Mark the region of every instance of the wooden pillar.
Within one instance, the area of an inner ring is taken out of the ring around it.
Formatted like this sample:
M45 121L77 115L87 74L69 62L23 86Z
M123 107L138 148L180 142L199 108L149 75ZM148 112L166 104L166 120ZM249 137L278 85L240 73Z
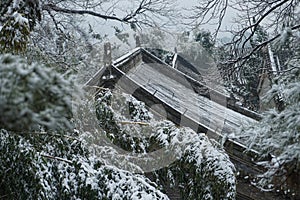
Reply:
M135 37L136 47L141 47L141 45L140 36L136 34Z
M177 49L175 46L174 51L174 56L172 62L172 66L173 68L177 68L176 64L177 62Z
M104 63L104 67L107 67L108 68L110 73L109 76L113 75L112 74L111 66L112 64L111 46L112 45L108 42L107 41L104 45L104 55L103 59Z

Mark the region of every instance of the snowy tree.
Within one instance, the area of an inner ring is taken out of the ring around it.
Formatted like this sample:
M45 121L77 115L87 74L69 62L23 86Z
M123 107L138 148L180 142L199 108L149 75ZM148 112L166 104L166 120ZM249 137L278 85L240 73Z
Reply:
M85 198L95 199L168 199L167 196L156 189L156 185L143 176L134 174L114 167L105 165L103 161L89 153L88 147L82 138L71 134L60 135L36 133L23 136L17 135L11 132L1 129L0 134L1 141L0 146L1 153L0 160L1 165L0 170L0 176L2 181L0 192L1 196L10 199L87 199Z
M210 32L209 31L201 30L201 31L196 33L195 40L195 41L199 42L204 49L209 53L211 54L214 52L212 51L215 45L214 39L213 38Z
M193 26L198 27L207 23L216 24L214 33L215 37L220 32L225 31L230 33L231 38L224 46L221 51L227 51L226 55L220 55L224 58L219 61L229 88L233 93L238 92L240 96L243 96L242 104L246 107L253 110L258 110L258 95L255 88L258 84L261 74L266 72L272 74L272 69L264 69L267 65L262 62L268 63L269 57L272 59L272 55L268 55L268 44L273 49L274 41L283 35L284 30L291 30L288 32L294 32L298 31L300 27L299 22L299 1L287 0L283 0L271 2L269 1L255 2L247 0L235 1L222 0L218 1L203 0L199 1L198 5L194 7L194 13L189 18L193 21ZM230 29L223 30L225 26L225 19L228 13L234 13L233 22ZM282 58L281 66L283 64L287 55L292 56L294 51L289 49L290 54L285 54Z
M171 23L174 16L174 8L173 3L160 0L132 1L128 2L124 1L85 1L77 2L72 0L64 1L49 0L45 1L33 0L7 0L1 1L0 10L0 52L5 53L23 54L31 63L36 61L55 68L62 73L71 70L76 73L83 72L82 77L82 82L86 81L87 77L92 75L102 63L102 44L99 48L99 44L107 37L99 28L99 24L110 27L111 23L115 26L126 28L130 27L134 28L149 26L154 26L162 21ZM91 70L84 70L89 67ZM95 28L93 24L97 24Z
M291 185L286 185L288 180L293 179L292 177L300 173L300 151L299 147L300 137L300 117L299 112L300 104L300 66L299 64L300 56L299 50L295 52L295 56L286 63L287 69L279 76L275 78L271 90L267 93L264 101L268 102L275 98L279 98L283 103L282 109L280 110L273 108L264 113L261 121L243 130L242 135L246 137L250 148L259 149L263 158L269 158L271 155L271 160L262 161L260 164L266 167L269 170L264 174L263 174L258 184L262 187L268 187L268 184L275 184L275 188L282 187L289 191ZM299 185L299 180L294 180L296 185ZM299 38L299 35L296 34L291 37ZM294 40L298 44L299 46L299 40ZM282 37L279 43L284 41ZM296 188L291 188L295 190Z
M239 68L239 63L228 63L227 61L233 57L238 57L245 52L249 51L257 45L264 41L268 39L268 34L261 25L257 27L258 31L254 33L253 38L251 38L249 43L249 47L242 49L236 49L234 50L227 47L219 48L215 56L219 63L218 67L224 80L225 80L225 84L230 93L234 95L240 102L242 106L248 109L255 111L259 111L260 108L259 85L262 78L262 74L267 71L269 60L267 49L265 48L259 51L254 52L246 61L242 61L243 63L243 68Z
M1 127L9 130L22 132L23 131L29 131L39 129L38 125L43 126L44 128L56 130L65 129L71 129L72 126L69 120L72 116L72 95L77 94L79 90L71 76L68 77L58 74L49 68L44 67L38 64L34 64L28 65L24 59L6 54L0 57L0 81L1 85L0 94L0 110L1 114L0 119Z
M39 4L39 1L31 1L23 0L19 1L15 0L5 0L0 2L0 7L1 5L0 12L1 17L0 20L0 52L13 52L18 53L23 52L26 48L29 38L30 31L33 30L34 26L36 25L37 21L41 20L41 12Z
M282 28L289 26L292 30L296 30L300 28L299 24L298 15L299 2L292 0L267 1L257 2L253 2L249 0L235 1L222 0L218 1L202 0L198 2L198 6L194 6L194 13L188 18L192 20L193 26L198 27L204 24L211 23L216 25L214 35L219 33L219 31L224 31L222 26L227 13L235 11L234 20L237 26L233 25L231 30L224 30L232 33L233 37L229 44L236 49L241 48L245 48L252 39L257 37L253 34L261 32L260 26L268 27L272 33L268 39L268 40L263 39L263 42L258 43L253 47L253 51L247 52L244 55L232 58L231 62L236 62L242 59L248 58L250 56L257 50L259 50L269 43L280 37Z
M130 4L123 1L83 1L79 3L71 0L66 1L46 0L48 1L30 0L6 0L1 2L1 7L0 12L1 16L0 21L0 31L1 51L10 52L19 52L24 50L28 41L30 31L34 31L38 21L46 21L47 23L52 25L51 29L58 33L62 42L68 38L68 33L76 32L80 34L84 37L87 33L82 26L85 23L89 23L87 19L83 21L84 18L79 16L89 16L97 19L113 21L135 27L143 25L148 26L153 26L163 18L169 21L174 17L172 3L159 0L131 1Z
M79 90L71 79L41 65L35 64L28 65L24 59L9 55L1 55L0 60L0 81L1 85L0 92L0 108L1 112L0 123L0 175L1 179L0 188L1 197L9 199L133 199L168 199L168 197L157 189L157 185L145 177L107 165L105 160L97 158L86 141L88 134L73 128L71 110L73 106L71 100L77 97Z
M299 1L288 0L270 1L250 1L246 0L238 1L229 1L225 0L217 1L209 1L203 0L195 9L195 13L192 17L196 26L208 22L216 22L216 33L221 30L225 16L228 12L236 11L236 21L231 30L232 40L223 47L222 50L228 50L222 55L224 64L231 65L226 69L228 74L238 74L235 78L238 82L241 77L240 74L244 75L248 74L251 79L257 80L257 69L257 64L262 61L265 62L274 62L273 54L269 54L267 59L260 54L272 50L282 58L277 61L277 68L272 66L265 69L273 84L271 89L266 96L267 101L276 99L282 102L283 106L277 107L281 109L274 108L262 114L262 120L251 126L242 130L241 134L250 148L254 148L261 154L262 164L268 170L260 178L257 184L264 189L284 188L286 193L290 191L292 196L296 194L299 196L299 178L291 182L294 177L299 177L299 30L300 26L299 21ZM262 28L268 30L265 33Z

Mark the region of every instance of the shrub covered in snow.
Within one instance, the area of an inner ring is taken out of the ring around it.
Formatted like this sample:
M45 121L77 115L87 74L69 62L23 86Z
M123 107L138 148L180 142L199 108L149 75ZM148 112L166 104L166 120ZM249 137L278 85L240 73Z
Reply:
M151 164L154 171L151 171L152 180L161 186L162 190L169 188L174 188L179 191L182 199L235 199L235 168L223 150L212 144L204 134L198 134L189 128L177 127L170 121L156 121L146 108L144 103L138 101L129 95L113 93L109 91L103 91L98 94L97 101L97 111L100 125L104 130L107 137L111 139L114 144L121 147L129 152L135 152L136 157L142 156L146 157L146 164L140 161L135 163L144 171L151 170ZM161 152L151 159L151 156L156 151ZM129 160L132 154L127 155ZM164 149L164 151L159 151L159 149ZM170 162L166 162L169 158Z
M42 134L38 133L24 136L17 135L11 132L1 129L0 136L0 171L1 185L0 194L10 199L129 199L168 199L167 196L156 189L156 185L152 183L146 178L114 167L108 166L91 154L89 152L84 140L60 135Z
M72 115L72 95L76 95L79 91L71 77L67 77L57 73L49 68L38 64L32 64L28 65L24 59L6 54L7 55L0 55L0 114L1 112L0 119L1 128L4 128L8 130L19 131L37 130L42 125L44 128L57 130L62 129L68 129L72 128L71 124L69 120Z
M145 177L107 165L104 159L97 158L86 141L89 133L71 130L71 105L72 95L76 96L74 83L68 78L37 64L28 65L23 59L9 55L0 55L0 168L0 196L9 199L168 199L168 197L157 189L157 185Z
M0 52L5 52L16 53L23 52L26 48L29 38L30 31L32 30L38 20L41 20L41 9L39 4L39 0L34 1L18 0L2 0L0 3Z

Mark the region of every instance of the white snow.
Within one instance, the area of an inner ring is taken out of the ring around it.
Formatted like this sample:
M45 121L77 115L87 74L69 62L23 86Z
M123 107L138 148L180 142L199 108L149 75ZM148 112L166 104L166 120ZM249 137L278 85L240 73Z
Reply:
M274 74L276 75L277 73L276 63L275 62L273 52L271 48L270 43L268 46L268 50L269 54L270 62L273 73Z
M20 26L28 25L29 22L27 18L23 17L20 13L16 12L14 12L12 16L14 17L15 24L16 23L22 25Z
M20 1L21 0L13 0L13 8L16 9L19 7Z

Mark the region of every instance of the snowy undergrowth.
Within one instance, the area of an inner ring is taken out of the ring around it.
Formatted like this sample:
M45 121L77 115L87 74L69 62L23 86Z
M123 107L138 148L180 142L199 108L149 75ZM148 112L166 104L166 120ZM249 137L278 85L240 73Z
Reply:
M1 142L0 145L0 160L1 194L14 199L121 199L168 199L165 195L157 190L155 185L143 176L133 174L127 171L121 170L117 168L105 165L98 159L94 156L88 153L87 148L82 141L55 136L51 138L49 135L33 135L24 137L14 134L2 129L0 133ZM35 143L37 137L44 142Z

